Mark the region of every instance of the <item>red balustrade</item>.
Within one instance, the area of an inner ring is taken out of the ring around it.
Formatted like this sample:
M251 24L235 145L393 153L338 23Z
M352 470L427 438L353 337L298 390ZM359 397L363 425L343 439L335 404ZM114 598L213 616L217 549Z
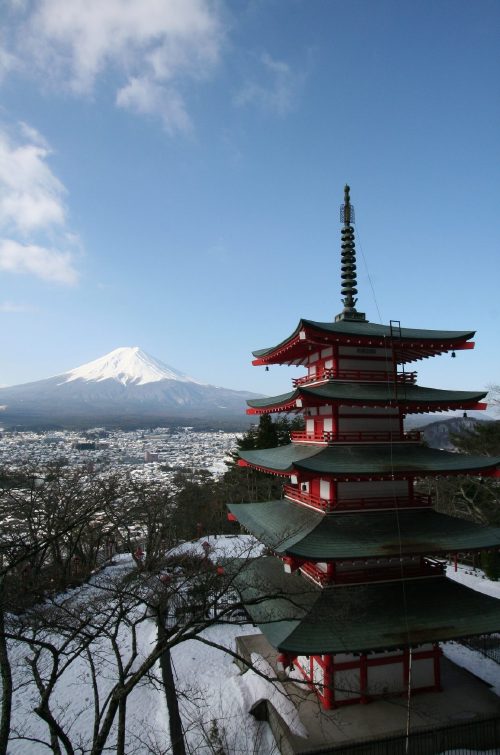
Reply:
M402 435L398 432L376 432L370 431L342 432L324 431L316 433L303 430L290 432L290 437L293 442L330 443L341 442L352 443L361 442L419 442L421 439L421 433L417 431L410 431Z
M394 382L394 372L385 370L343 370L325 369L315 374L308 375L298 378L292 380L293 387L334 379L345 380L379 382ZM396 382L406 384L416 384L417 372L398 372L396 375Z
M284 485L283 489L285 497L286 497L292 500L300 502L325 511L329 510L331 505L331 501L301 490L299 488L292 485Z
M444 574L446 563L432 559L427 559L421 563L409 564L396 564L389 566L379 566L372 564L364 568L340 570L337 568L335 575L330 576L321 570L313 563L305 563L300 566L300 571L322 586L330 584L352 584L415 578L419 577L440 576Z
M370 498L363 498L339 500L332 504L332 510L341 511L353 511L375 509L427 507L432 506L432 500L431 496L417 493L414 493L413 498L408 496L394 496Z
M394 496L350 499L338 500L334 501L319 497L308 492L302 491L297 487L287 483L283 488L284 496L288 499L303 503L326 512L331 511L350 511L384 509L424 507L429 507L433 504L431 496L418 493L414 493L413 497L405 496Z

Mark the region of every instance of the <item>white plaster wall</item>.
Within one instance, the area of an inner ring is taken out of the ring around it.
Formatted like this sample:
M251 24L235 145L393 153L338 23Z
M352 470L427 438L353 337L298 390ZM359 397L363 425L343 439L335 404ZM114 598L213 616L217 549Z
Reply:
M392 663L387 665L368 667L367 680L367 691L369 695L379 695L403 691L404 687L403 676L403 663L401 662Z
M360 482L339 482L337 485L337 494L339 499L350 499L376 497L381 497L404 496L408 495L408 482L404 481L382 481Z
M426 659L416 660L412 659L411 680L411 689L417 689L421 687L428 687L434 685L434 664L433 659Z
M348 670L334 671L334 677L335 701L346 700L360 697L360 676L359 669L348 669Z
M378 418L346 418L339 415L339 432L360 432L364 431L399 432L399 420L397 417L385 416Z
M321 498L330 499L331 491L331 483L327 480L320 479L320 496Z
M346 346L339 346L339 355L358 355L382 357L389 359L392 357L391 351L390 349L370 347Z
M399 412L396 408L386 407L352 407L342 406L339 411L339 416L342 416L344 414L358 414L361 416L367 414L378 414L382 416L399 416Z
M382 360L372 361L365 359L358 359L346 357L339 357L339 370L357 370L373 372L393 372L393 365L392 361L388 361Z

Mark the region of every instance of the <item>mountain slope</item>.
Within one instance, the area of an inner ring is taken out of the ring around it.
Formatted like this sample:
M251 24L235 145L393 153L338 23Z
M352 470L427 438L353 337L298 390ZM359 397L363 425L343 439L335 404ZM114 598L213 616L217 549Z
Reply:
M188 376L150 356L137 347L125 347L113 351L100 358L64 373L44 380L0 389L0 424L7 426L53 426L59 424L63 426L100 424L139 425L145 423L190 420L190 424L202 421L232 418L245 425L245 400L256 395L249 392L239 391L208 385Z

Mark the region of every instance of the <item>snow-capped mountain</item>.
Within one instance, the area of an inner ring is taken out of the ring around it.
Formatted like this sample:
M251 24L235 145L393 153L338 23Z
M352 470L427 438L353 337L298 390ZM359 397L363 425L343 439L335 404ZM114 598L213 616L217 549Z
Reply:
M52 426L60 424L64 426L89 426L97 424L134 425L173 422L185 419L188 424L224 419L245 423L245 400L256 396L256 394L213 386L192 378L148 355L138 347L123 347L65 373L43 380L0 389L0 426Z
M143 385L164 380L172 380L193 383L200 385L204 384L166 365L143 351L138 346L133 347L121 347L95 360L69 371L62 376L65 382L70 382L75 380L94 381L98 382L110 379L115 380L125 385Z

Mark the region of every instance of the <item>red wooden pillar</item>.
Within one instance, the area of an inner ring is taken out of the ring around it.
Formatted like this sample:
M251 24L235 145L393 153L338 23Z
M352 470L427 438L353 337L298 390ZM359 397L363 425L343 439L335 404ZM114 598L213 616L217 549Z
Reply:
M326 655L324 659L324 684L323 705L325 709L330 710L335 707L334 673L334 663L332 655Z

